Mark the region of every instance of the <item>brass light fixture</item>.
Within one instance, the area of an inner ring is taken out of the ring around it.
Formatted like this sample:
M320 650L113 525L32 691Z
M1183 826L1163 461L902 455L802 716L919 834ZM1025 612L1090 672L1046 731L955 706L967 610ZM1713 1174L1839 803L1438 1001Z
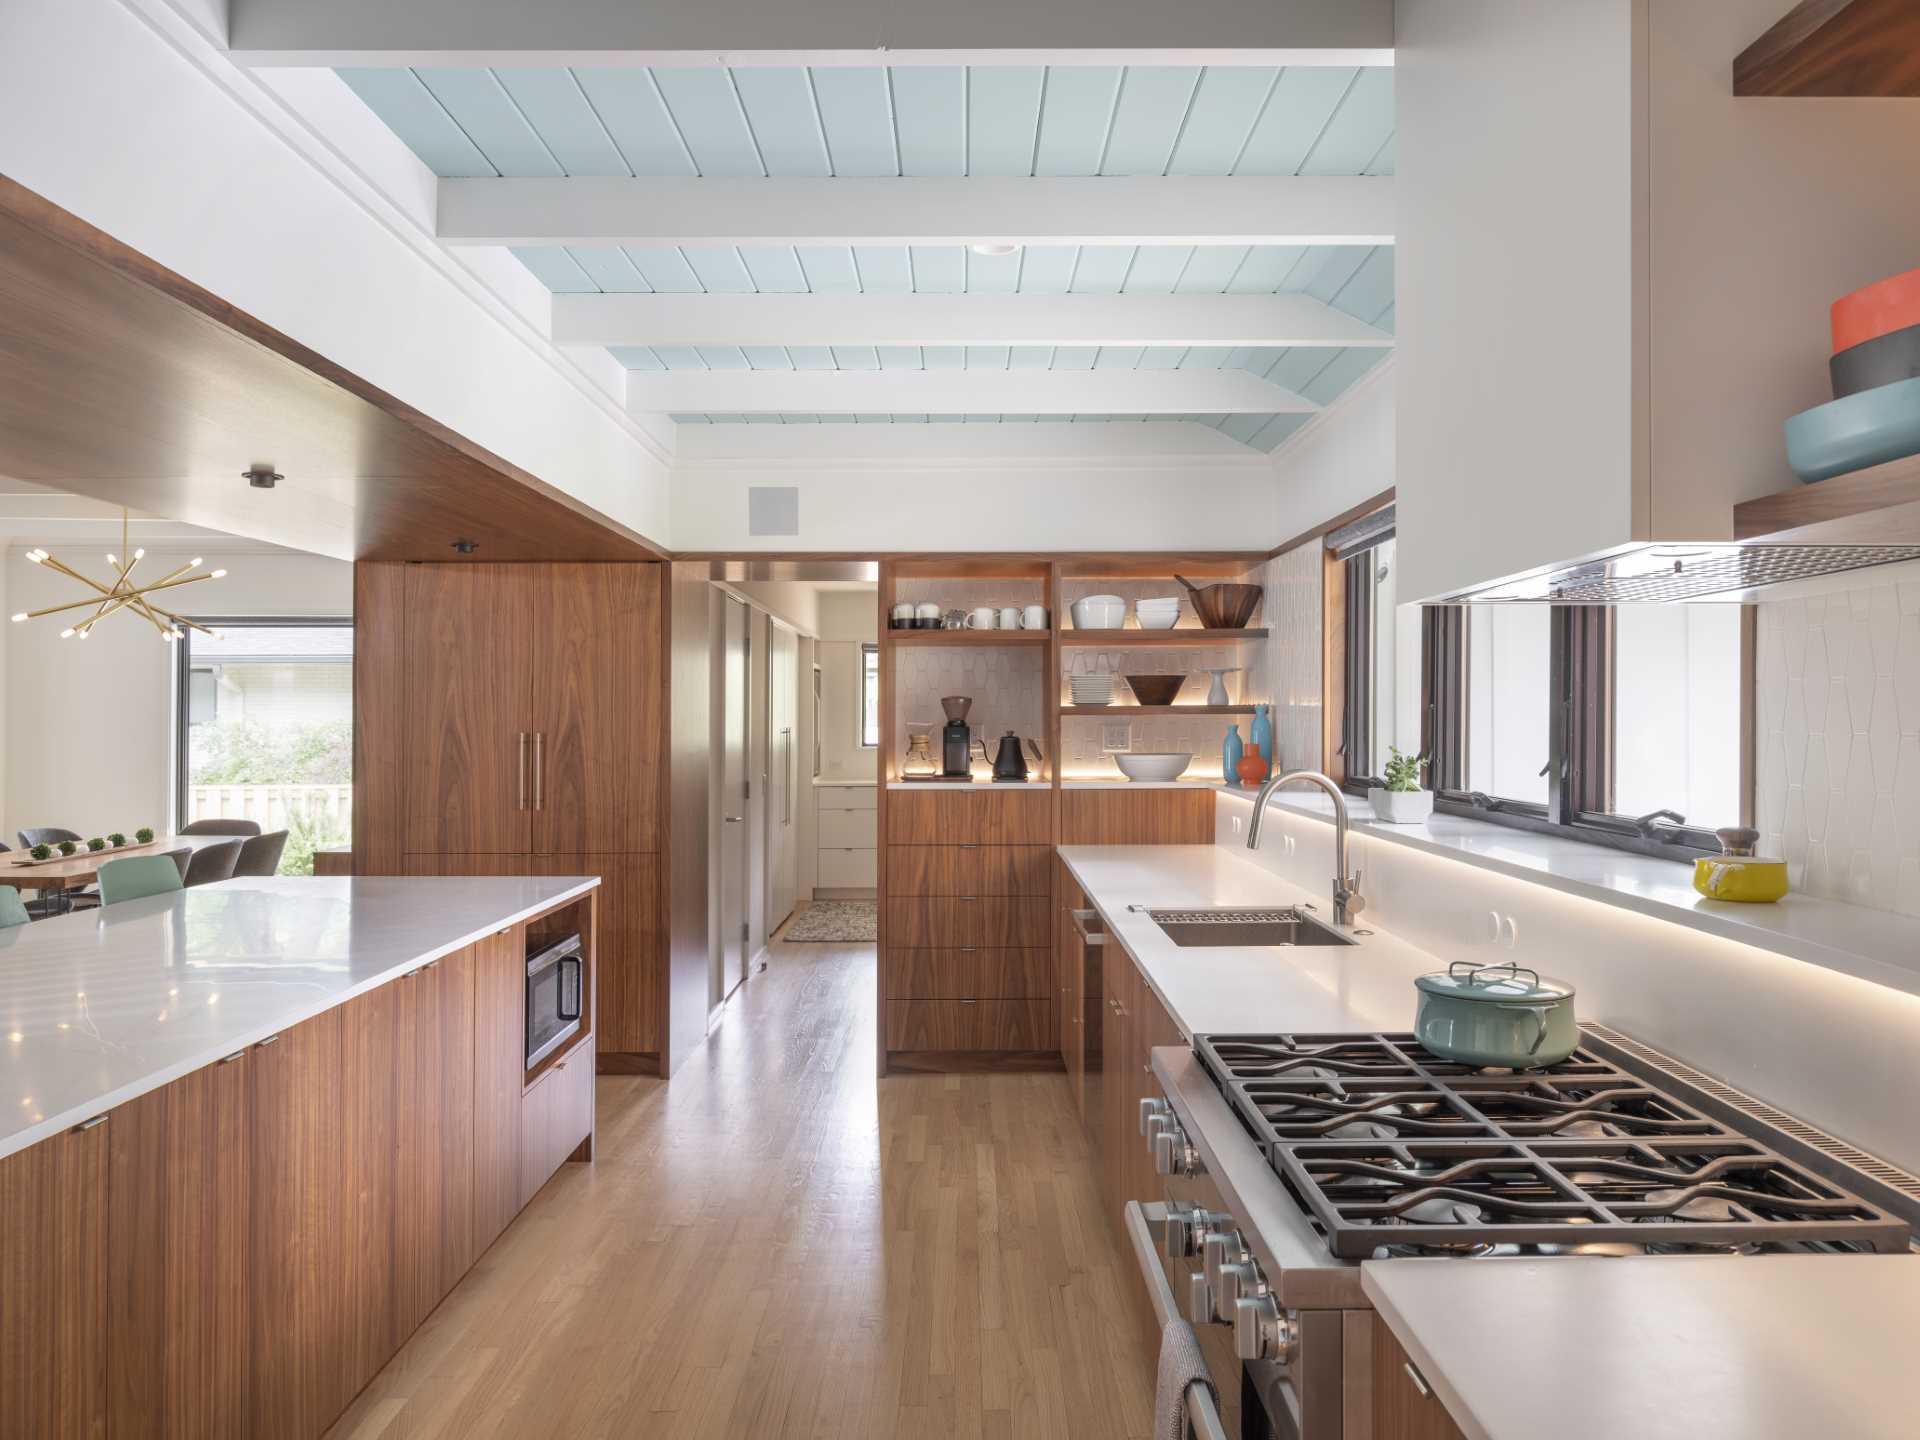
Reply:
M131 579L134 568L144 556L144 549L129 550L129 516L123 507L123 539L120 554L109 553L106 558L113 572L111 584L103 584L83 575L40 548L27 550L25 559L60 573L96 592L86 598L11 616L14 623L91 607L93 613L59 633L61 639L76 637L87 640L98 621L121 610L131 610L149 620L164 641L171 642L183 637L185 628L211 635L210 629L153 603L149 596L188 584L226 576L226 569L195 573L202 562L199 556L150 584L136 586Z

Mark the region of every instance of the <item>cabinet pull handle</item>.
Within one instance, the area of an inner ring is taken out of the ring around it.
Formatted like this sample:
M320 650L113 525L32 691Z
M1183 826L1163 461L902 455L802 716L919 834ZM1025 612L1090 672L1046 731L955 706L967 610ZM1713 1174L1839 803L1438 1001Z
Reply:
M517 809L524 811L527 807L527 767L529 738L527 732L519 732L517 739L518 750L517 791Z
M973 850L980 848L979 843L961 843L958 848Z
M533 809L540 812L543 808L544 732L535 732L533 738Z
M1411 1361L1405 1361L1403 1365L1403 1370L1420 1395L1424 1398L1430 1397L1429 1387Z
M106 1123L109 1113L103 1112L72 1127L72 1133L79 1133L87 1131Z
M246 1052L244 1049L224 1056L217 1063L220 1065L227 1065L238 1061L244 1058Z
M277 1042L280 1037L278 1032L267 1036L256 1042L256 1048L263 1048Z
M977 1003L977 998L962 998L959 1003L967 1005L973 1005Z

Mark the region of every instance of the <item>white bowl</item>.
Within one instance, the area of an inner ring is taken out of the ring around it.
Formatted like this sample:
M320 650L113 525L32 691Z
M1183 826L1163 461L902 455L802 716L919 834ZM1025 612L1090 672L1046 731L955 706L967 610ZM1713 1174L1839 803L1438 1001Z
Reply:
M1168 611L1151 611L1143 607L1136 610L1140 628L1147 630L1169 630L1175 627L1180 617L1178 608Z
M1136 752L1114 754L1112 758L1121 771L1132 781L1164 782L1176 779L1189 767L1193 757L1191 752Z
M1126 611L1125 601L1118 595L1096 595L1082 598L1071 603L1070 611L1075 629L1086 630L1117 629L1123 627Z

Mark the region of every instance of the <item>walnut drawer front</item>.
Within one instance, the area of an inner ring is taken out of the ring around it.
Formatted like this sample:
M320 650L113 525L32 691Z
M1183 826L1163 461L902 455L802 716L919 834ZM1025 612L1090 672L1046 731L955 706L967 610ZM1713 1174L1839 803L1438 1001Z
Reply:
M888 1050L979 1051L1028 1051L1054 1048L1054 1004L1049 1000L995 999L889 1000L886 1007L886 1043Z
M1051 942L1051 901L1044 897L900 897L888 895L885 939L889 948L1025 947L1046 948Z
M892 845L888 851L888 893L901 896L1048 896L1051 892L1051 847L1043 845Z
M982 788L957 791L891 790L887 797L887 840L889 844L939 846L970 843L986 845L1044 845L1052 843L1053 793L1047 788Z
M909 949L888 947L885 960L885 995L898 1000L1005 998L1053 999L1054 969L1052 953L1044 948L977 948Z

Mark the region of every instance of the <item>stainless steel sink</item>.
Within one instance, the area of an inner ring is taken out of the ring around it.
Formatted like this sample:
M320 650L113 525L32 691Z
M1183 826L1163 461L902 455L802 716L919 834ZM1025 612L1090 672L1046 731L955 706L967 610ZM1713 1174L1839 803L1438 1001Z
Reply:
M1341 945L1355 945L1357 940L1294 907L1251 909L1216 908L1198 909L1147 909L1147 913L1177 946L1182 948Z

